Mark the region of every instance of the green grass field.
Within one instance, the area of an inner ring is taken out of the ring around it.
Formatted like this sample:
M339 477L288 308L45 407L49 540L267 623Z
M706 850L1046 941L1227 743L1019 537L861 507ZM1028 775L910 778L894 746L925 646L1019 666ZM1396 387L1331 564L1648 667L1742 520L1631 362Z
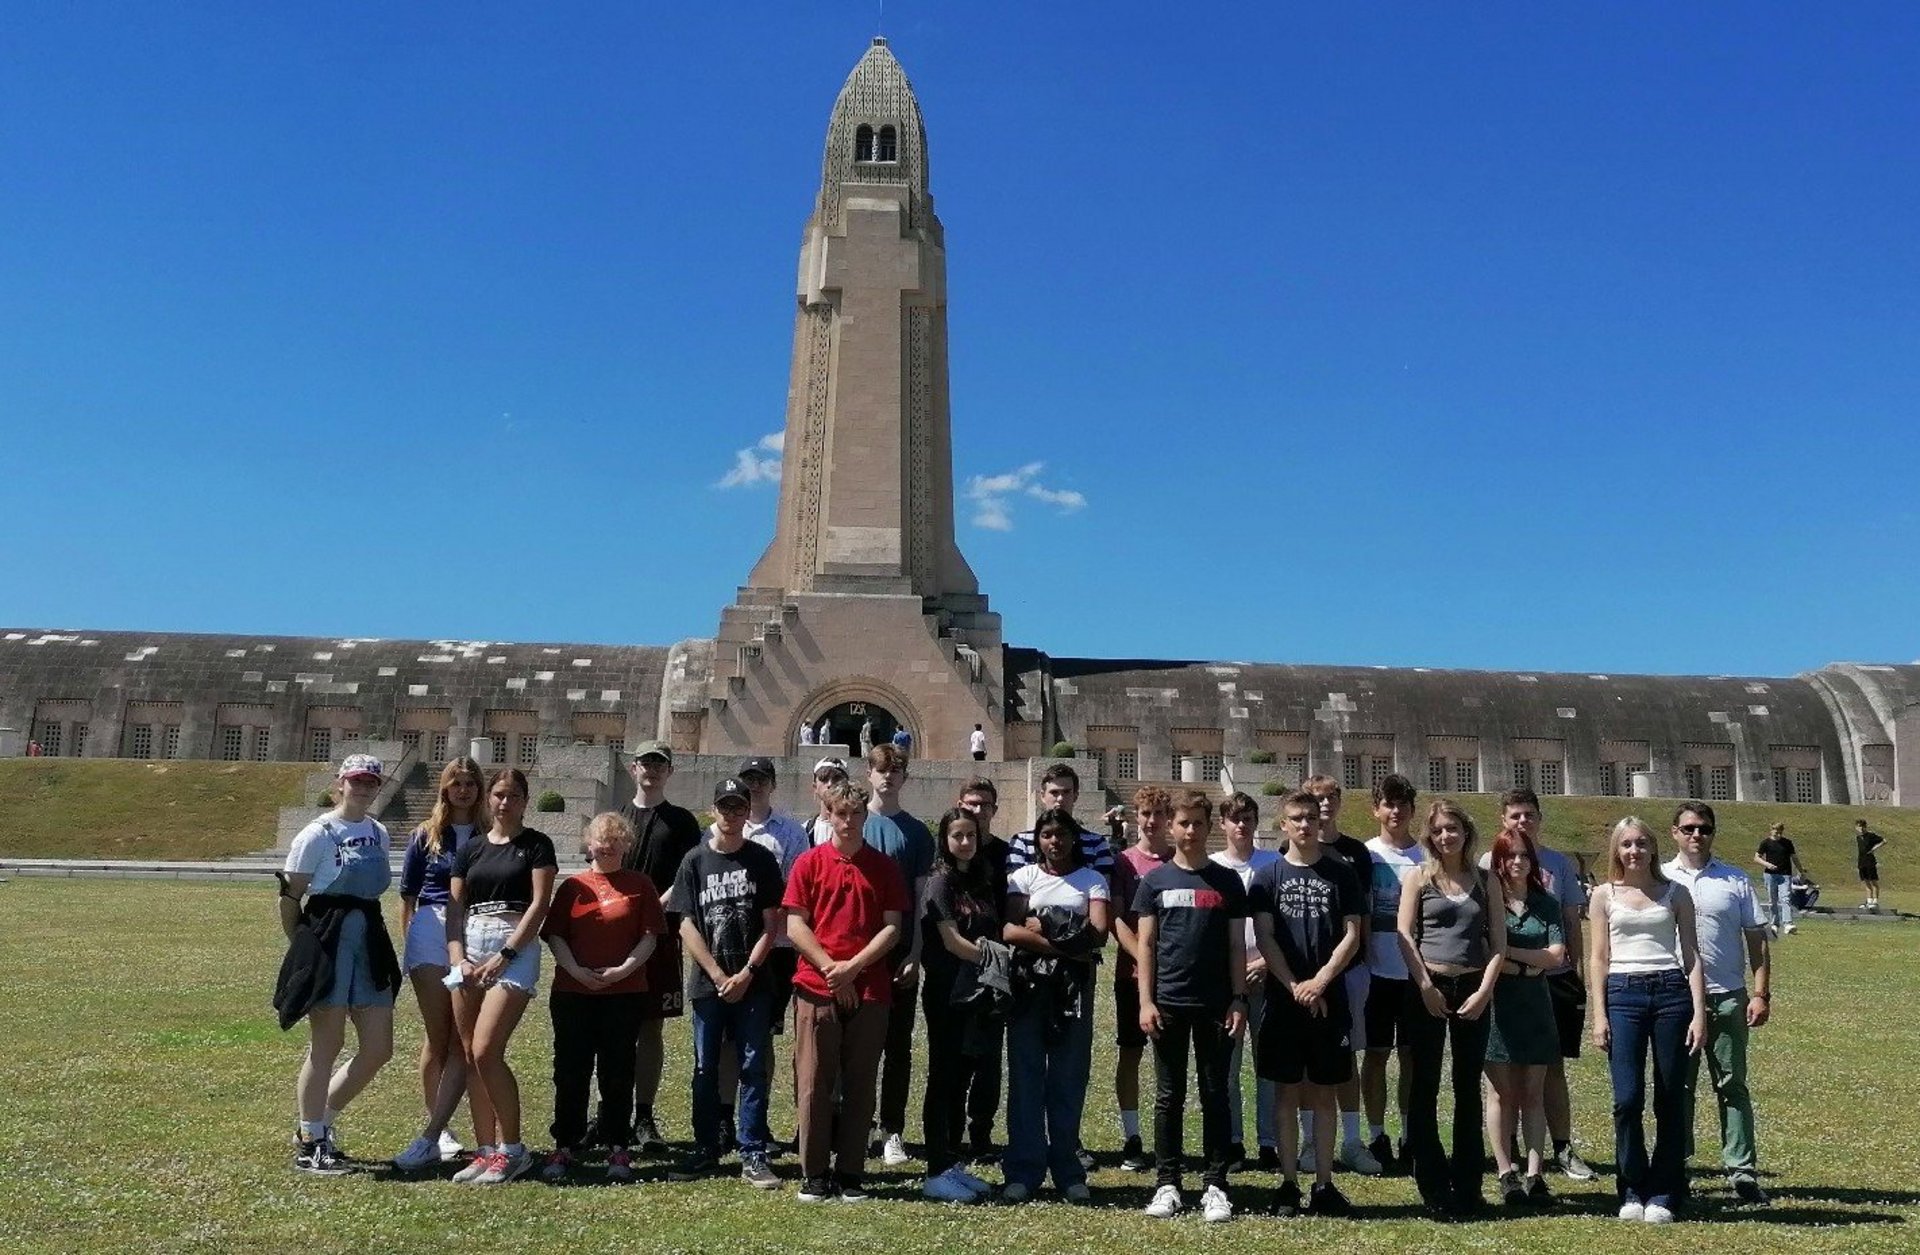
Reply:
M1280 1222L1248 1213L1229 1226L1206 1226L1193 1214L1167 1224L1139 1216L1150 1180L1103 1166L1094 1179L1098 1205L944 1206L919 1201L914 1176L876 1171L877 1199L862 1207L797 1205L788 1194L758 1195L730 1178L694 1185L659 1184L660 1164L632 1186L515 1184L486 1192L437 1180L397 1180L378 1168L334 1181L295 1176L287 1164L292 1081L305 1036L277 1032L266 1002L282 946L268 889L164 882L16 880L0 884L0 1025L0 1250L47 1252L143 1250L613 1250L1058 1251L1147 1249L1389 1251L1561 1251L1630 1242L1632 1250L1844 1252L1914 1250L1920 1236L1920 1183L1913 1168L1914 1112L1920 1105L1920 1053L1905 1010L1920 990L1920 927L1812 922L1780 948L1774 1023L1757 1034L1754 1065L1763 1168L1777 1204L1766 1213L1732 1210L1716 1179L1702 1182L1702 1221L1657 1231L1608 1220L1611 1183L1556 1183L1565 1200L1557 1215L1444 1227L1415 1217L1410 1181L1342 1178L1366 1219ZM348 1152L373 1160L395 1153L413 1133L421 1101L411 1064L419 1023L406 1000L398 1013L400 1055L340 1125ZM536 1004L512 1049L537 1147L551 1111L545 998ZM1582 1058L1574 1075L1579 1139L1595 1162L1611 1159L1609 1103L1602 1060ZM1110 1033L1100 1032L1087 1141L1110 1162L1118 1143L1110 1093ZM685 1137L689 1062L684 1026L676 1026L661 1114L670 1137ZM1242 1175L1236 1201L1249 1212L1264 1206L1267 1181ZM776 1095L775 1129L791 1128L789 1104ZM1709 1102L1701 1120L1704 1145L1715 1146Z
M22 858L88 858L198 860L226 858L273 846L279 808L301 804L302 781L314 768L312 764L23 758L0 760L0 856Z

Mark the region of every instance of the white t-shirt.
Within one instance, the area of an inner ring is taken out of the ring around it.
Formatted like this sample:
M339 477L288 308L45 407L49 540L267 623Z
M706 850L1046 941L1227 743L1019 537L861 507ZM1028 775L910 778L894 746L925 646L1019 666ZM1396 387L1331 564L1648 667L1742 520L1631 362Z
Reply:
M1662 868L1668 877L1687 888L1693 900L1698 945L1709 994L1723 994L1747 988L1744 931L1762 927L1758 906L1748 875L1716 858L1696 873L1677 856Z
M971 732L969 740L971 753L982 754L986 752L987 746L987 737L984 731L980 729L976 729Z
M1060 907L1086 914L1090 913L1090 901L1111 901L1111 890L1106 876L1097 870L1084 865L1076 868L1063 877L1054 875L1037 864L1030 864L1014 871L1008 880L1008 891L1026 896L1030 910L1036 910L1049 907Z
M1368 889L1370 924L1368 940L1367 966L1375 978L1406 980L1410 978L1398 933L1398 910L1403 888L1426 858L1424 847L1417 842L1402 850L1384 838L1377 836L1367 843L1371 869Z
M383 858L389 854L389 840L386 828L370 817L350 823L329 812L308 824L292 841L283 870L288 874L305 874L312 877L308 891L312 895L324 894L339 875L343 862L340 851L346 849L374 848Z
M1230 850L1223 849L1210 855L1210 861L1234 871L1240 879L1244 890L1250 890L1254 874L1264 866L1278 861L1280 855L1274 851L1254 848L1245 862L1237 860ZM1244 942L1248 959L1257 955L1255 931L1251 912L1244 921Z

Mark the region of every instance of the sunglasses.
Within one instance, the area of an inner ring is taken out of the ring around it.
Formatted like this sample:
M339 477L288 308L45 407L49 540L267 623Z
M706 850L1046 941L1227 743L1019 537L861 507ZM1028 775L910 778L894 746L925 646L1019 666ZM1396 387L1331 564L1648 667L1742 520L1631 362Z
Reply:
M1714 835L1716 830L1714 825L1708 824L1684 824L1676 826L1679 832L1690 835Z

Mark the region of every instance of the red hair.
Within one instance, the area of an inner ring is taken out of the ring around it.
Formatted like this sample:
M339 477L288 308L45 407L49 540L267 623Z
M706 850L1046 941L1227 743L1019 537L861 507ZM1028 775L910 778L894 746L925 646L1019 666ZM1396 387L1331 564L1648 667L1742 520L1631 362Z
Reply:
M1538 853L1532 841L1522 834L1502 830L1496 837L1491 848L1491 869L1496 879L1505 886L1504 865L1507 859L1517 854L1525 854L1529 861L1526 883L1529 889L1541 892L1546 891Z

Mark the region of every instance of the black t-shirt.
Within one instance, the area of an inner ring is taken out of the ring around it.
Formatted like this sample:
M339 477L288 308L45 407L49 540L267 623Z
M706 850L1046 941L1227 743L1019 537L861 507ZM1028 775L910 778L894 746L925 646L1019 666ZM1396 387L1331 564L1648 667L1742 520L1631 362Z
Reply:
M1856 835L1857 857L1863 863L1871 861L1875 858L1875 850L1883 841L1879 834L1868 831L1858 831Z
M1011 847L1006 840L993 834L988 838L979 855L986 862L995 897L996 913L1003 913L1009 874L1008 861Z
M463 899L470 914L522 913L531 907L533 892L532 872L536 867L557 868L557 859L553 843L545 833L524 827L510 842L494 843L485 833L468 840L455 860L452 878L463 881Z
M1323 842L1323 849L1345 864L1364 893L1370 887L1372 879L1372 858L1366 843L1354 837L1336 831L1334 842ZM1367 960L1367 950L1364 944L1344 970L1366 965ZM1370 928L1371 922L1370 915L1365 922Z
M1757 849L1758 856L1762 859L1767 872L1778 875L1790 874L1796 850L1792 840L1785 837L1770 837L1762 840Z
M679 867L684 856L702 843L703 830L696 816L690 811L664 800L658 807L642 809L630 801L620 811L634 827L636 836L623 861L624 868L643 872L655 886L672 886L676 884ZM686 904L676 901L674 910L668 912L669 935L673 935L679 910Z
M1310 979L1323 967L1341 941L1347 916L1363 916L1367 907L1359 884L1346 862L1328 852L1310 866L1297 866L1285 856L1255 872L1250 895L1252 913L1272 916L1274 939L1296 981Z
M949 984L962 966L962 961L947 950L938 932L941 921L953 923L962 937L973 941L1000 936L1006 881L1003 873L997 882L990 862L983 884L970 886L940 862L929 877L922 915L922 960L930 981Z
M684 918L691 921L722 970L730 975L744 968L753 949L765 931L764 911L780 907L785 886L776 855L757 843L748 840L733 853L722 853L703 842L681 859L674 890ZM693 998L715 996L719 992L703 966L690 963L686 993Z
M1156 918L1154 1000L1157 1005L1208 1012L1224 1012L1232 995L1228 961L1231 929L1238 929L1248 913L1248 902L1237 872L1210 861L1191 871L1171 861L1152 870L1141 881L1132 905L1137 916Z

